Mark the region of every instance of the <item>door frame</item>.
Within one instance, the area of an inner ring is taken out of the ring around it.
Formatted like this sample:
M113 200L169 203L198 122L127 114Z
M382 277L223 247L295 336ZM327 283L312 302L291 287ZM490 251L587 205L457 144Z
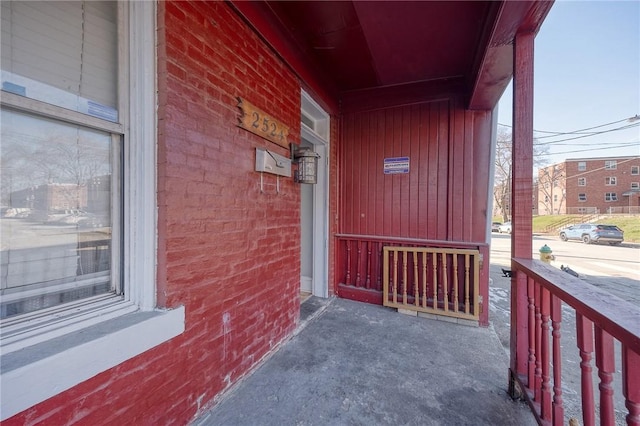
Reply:
M313 187L313 236L312 295L324 298L328 297L328 274L329 210L329 131L330 127L329 116L305 91L301 89L301 138L312 144L315 152L319 154L317 183Z

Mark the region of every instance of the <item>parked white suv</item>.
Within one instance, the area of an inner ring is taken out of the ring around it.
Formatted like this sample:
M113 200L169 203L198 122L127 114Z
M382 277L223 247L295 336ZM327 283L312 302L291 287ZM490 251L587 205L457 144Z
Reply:
M561 240L565 241L572 240L579 240L586 244L604 242L614 245L619 244L623 242L623 231L615 225L593 224L578 224L562 229L559 235Z

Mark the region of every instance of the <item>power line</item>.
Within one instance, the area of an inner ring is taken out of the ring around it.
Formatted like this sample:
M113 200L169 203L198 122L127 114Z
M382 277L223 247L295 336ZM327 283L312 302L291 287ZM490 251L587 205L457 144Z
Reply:
M606 148L599 147L593 148L587 148L578 150L558 152L554 153L545 153L537 154L537 156L553 156L571 153L575 153L591 151L596 151L604 149L609 149L622 148L632 146L640 146L640 143L630 143L628 144L623 144L615 146L610 146Z
M578 136L572 138L568 138L552 141L539 143L542 145L548 145L556 143L579 139L611 132L616 131L628 129L640 126L640 123L637 123L629 125L613 129L597 132L590 134Z
M619 123L630 120L629 118L625 118L620 120L587 128L580 129L570 132L563 132L543 131L533 129L534 133L544 133L560 135L569 134L576 134L584 131L607 126ZM500 123L497 124L506 127L512 128L513 126ZM638 118L638 114L637 116L631 118Z

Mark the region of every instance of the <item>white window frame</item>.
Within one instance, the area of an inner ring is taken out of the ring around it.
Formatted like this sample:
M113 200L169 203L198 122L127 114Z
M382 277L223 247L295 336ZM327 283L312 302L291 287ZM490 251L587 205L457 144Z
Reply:
M578 162L578 171L586 171L586 162L582 161L580 162Z
M579 177L578 180L578 186L586 186L586 177Z
M630 189L640 189L640 182L631 182L630 187Z
M617 184L617 179L614 175L614 177L605 177L605 186L616 186Z
M607 170L616 170L617 168L617 160L605 160L604 169Z
M614 202L618 201L617 194L616 192L606 192L605 195L605 202Z
M581 202L585 202L587 201L587 197L586 193L579 193L578 196L578 201Z
M640 166L631 166L631 175L640 175Z
M121 109L122 124L114 123L111 131L128 135L124 153L123 224L125 238L123 242L124 258L122 266L125 297L114 297L112 302L101 305L86 306L82 314L59 322L52 320L44 334L31 334L22 340L16 339L5 347L3 341L0 383L2 396L0 420L4 420L81 383L184 332L185 312L183 305L171 310L156 309L156 250L157 232L156 207L156 53L155 49L156 11L155 2L120 2L119 7L119 36L128 41L128 63L122 65L120 86L129 100L128 108ZM69 121L91 126L93 118L9 93L2 92L2 106L46 114L50 112L66 115ZM130 81L124 80L129 75Z

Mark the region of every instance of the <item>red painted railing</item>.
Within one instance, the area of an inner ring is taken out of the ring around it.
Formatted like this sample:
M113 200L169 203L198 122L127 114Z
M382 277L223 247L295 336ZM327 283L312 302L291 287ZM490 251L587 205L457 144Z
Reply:
M541 424L563 425L566 420L562 383L566 376L562 361L572 349L570 314L575 313L575 332L576 344L573 349L580 379L582 424L586 426L595 425L598 418L601 425L616 425L613 382L616 371L616 358L620 359L622 394L627 411L626 420L627 425L640 425L640 308L596 287L542 262L530 259L513 259L512 301L511 384L511 394L525 397ZM594 356L598 382L597 391L594 386L593 361ZM598 392L598 400L594 400L594 391ZM568 320L563 322L563 310ZM617 356L617 342L620 346Z

